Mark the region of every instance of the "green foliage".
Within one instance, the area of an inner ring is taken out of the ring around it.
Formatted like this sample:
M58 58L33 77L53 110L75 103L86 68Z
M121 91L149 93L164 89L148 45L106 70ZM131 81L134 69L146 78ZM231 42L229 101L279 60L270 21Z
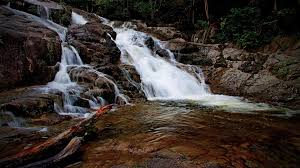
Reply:
M107 6L111 6L112 2L111 0L95 0L95 4L98 5Z
M218 42L233 42L243 48L255 48L259 47L264 44L270 42L278 33L278 26L275 18L272 16L263 17L260 13L258 8L252 7L246 7L242 8L235 8L231 9L230 14L221 19L222 20L220 24L221 25L220 32L218 32L217 37Z
M225 42L232 41L239 45L240 47L247 48L249 47L254 48L259 46L263 43L264 39L264 37L262 37L260 32L259 25L261 23L260 14L258 9L254 7L246 7L244 8L235 8L231 9L230 14L229 14L223 18L222 18L220 31L217 35L217 38L219 42Z
M140 2L136 2L134 5L134 7L138 13L145 15L150 15L152 11L152 7L150 2L148 1L138 1Z
M197 29L198 28L206 29L209 28L209 23L205 20L197 20L196 25Z
M296 14L296 10L295 9L285 8L286 9L279 10L277 13L278 16L283 17L287 16L294 15Z
M237 42L238 45L243 48L252 47L259 47L262 43L262 39L261 41L260 36L257 32L253 31L246 31L238 37L236 42Z

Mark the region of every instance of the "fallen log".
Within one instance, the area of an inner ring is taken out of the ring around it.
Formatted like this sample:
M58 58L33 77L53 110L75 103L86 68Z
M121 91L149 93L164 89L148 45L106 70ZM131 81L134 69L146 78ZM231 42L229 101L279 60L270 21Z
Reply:
M79 150L81 146L82 138L83 137L74 137L69 143L61 152L54 156L44 160L29 164L25 166L22 166L22 168L42 168L40 167L47 168L62 167L66 166L63 164L68 163L68 160L72 159L76 154Z
M20 152L14 155L0 160L0 167L7 168L14 168L22 166L52 157L63 149L71 140L72 139L77 136L84 136L86 129L88 125L92 124L100 118L101 116L112 108L112 105L109 105L102 107L94 113L87 118L83 120L76 125L63 132L57 136L51 138L40 144L36 146L31 147Z

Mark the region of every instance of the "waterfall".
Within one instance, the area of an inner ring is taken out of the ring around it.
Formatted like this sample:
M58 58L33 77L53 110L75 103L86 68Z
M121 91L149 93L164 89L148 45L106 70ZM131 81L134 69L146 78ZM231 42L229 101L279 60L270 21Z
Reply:
M210 94L208 91L203 78L199 76L200 80L199 80L194 76L185 71L182 70L174 65L168 61L158 56L151 50L146 46L145 41L148 37L145 33L140 32L130 29L122 27L124 28L117 28L113 29L117 32L117 36L115 41L122 52L121 61L124 63L133 65L136 69L139 74L140 74L142 83L141 82L142 89L146 96L148 100L167 99L175 100L178 99L197 99L201 95L205 95Z
M72 24L74 24L83 25L87 23L87 20L82 16L72 11Z
M19 127L24 127L22 126L26 125L25 120L24 120L21 118L17 117L11 112L7 111L3 111L3 113L2 111L0 115L1 119L0 122L0 126L6 125L10 127L16 128Z
M50 11L48 7L44 6L38 6L38 14L39 14L41 18L45 19L49 19L50 15Z
M108 83L112 84L115 92L115 102L119 98L123 100L128 105L128 101L125 95L122 94L115 83L104 74L95 70L90 65L84 65L76 49L71 45L66 42L67 28L57 24L49 20L49 13L48 8L40 7L45 12L41 12L41 17L39 17L20 11L13 9L9 7L5 7L9 10L13 12L18 15L22 15L41 24L50 29L56 32L59 36L61 40L61 48L62 50L61 61L59 64L59 70L55 76L54 80L46 85L51 89L58 90L63 93L63 107L61 107L55 103L54 106L57 113L78 116L86 116L87 109L78 106L74 106L74 104L79 97L82 89L76 82L71 81L68 71L68 67L83 68L87 71L95 73L99 77L104 78ZM102 97L93 98L89 102L92 108L98 108L103 105L104 105L105 101ZM87 21L80 15L76 14L77 24L85 24ZM50 89L44 89L47 91Z
M226 111L237 112L248 112L255 111L268 110L272 109L268 105L261 103L252 103L245 99L238 97L219 95L211 93L209 87L205 83L205 79L200 67L181 64L176 61L172 52L165 48L158 39L151 37L150 38L154 39L154 43L169 53L169 59L162 58L150 49L148 47L144 42L149 39L149 35L132 29L132 28L136 27L127 21L120 27L113 27L114 23L106 20L99 17L104 23L112 27L117 34L115 42L122 53L121 58L122 63L134 66L141 78L141 88L148 100L161 100L192 101L202 106L215 107Z

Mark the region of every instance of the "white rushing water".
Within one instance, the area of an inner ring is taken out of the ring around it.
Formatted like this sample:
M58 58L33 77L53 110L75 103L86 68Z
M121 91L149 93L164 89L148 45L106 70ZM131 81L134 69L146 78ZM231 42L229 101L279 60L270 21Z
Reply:
M251 103L239 97L212 94L209 89L209 88L205 83L204 76L200 68L194 66L177 63L172 53L167 49L170 59L168 60L162 58L149 49L145 43L145 42L149 37L147 34L131 29L132 25L126 23L119 27L113 27L113 21L107 25L112 26L117 35L115 42L121 51L122 52L121 61L126 64L132 65L135 67L141 78L141 87L148 100L161 100L192 101L200 104L204 106L211 106L220 108L227 111L251 111L270 110L269 106L265 104L261 104ZM159 40L153 38L155 43L161 47L163 47Z
M71 45L66 42L67 28L59 25L49 20L49 13L48 8L40 7L40 10L45 12L40 12L41 17L39 17L20 11L13 9L9 7L5 7L17 15L21 15L26 17L37 22L54 31L58 34L61 40L61 46L62 50L61 61L59 64L59 70L55 76L54 81L48 83L48 87L53 90L58 90L63 93L63 107L61 107L55 103L54 105L55 111L61 114L71 115L79 117L87 117L86 113L87 109L78 106L74 106L74 104L79 97L82 89L76 82L72 81L70 77L68 72L68 68L72 67L74 69L83 69L86 71L91 72L98 76L98 78L102 78L112 85L115 92L115 102L119 98L123 100L127 105L128 101L126 96L122 94L115 83L104 74L95 70L90 65L84 65L76 49ZM101 97L93 97L88 101L91 107L96 109L105 104L105 100ZM75 23L82 25L87 22L83 17L73 12L72 18ZM46 91L50 90L47 87L45 90Z
M84 17L72 11L72 24L84 25L85 24L88 22Z

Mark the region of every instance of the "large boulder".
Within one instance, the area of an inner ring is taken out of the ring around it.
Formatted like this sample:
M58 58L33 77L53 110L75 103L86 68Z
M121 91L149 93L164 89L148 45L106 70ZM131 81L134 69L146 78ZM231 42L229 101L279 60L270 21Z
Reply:
M70 25L71 19L71 13L72 11L70 7L61 5L56 2L49 0L6 0L6 5L9 1L10 6L14 9L16 9L44 18L48 18L56 23L66 26Z
M3 90L19 86L35 84L44 84L52 80L55 74L55 68L52 67L60 60L61 50L60 39L56 33L37 22L33 20L20 15L16 15L11 11L4 7L0 7L0 51L1 55L0 68L0 90Z
M21 88L15 89L8 91L4 91L0 93L0 113L8 111L13 113L15 116L30 117L37 117L43 114L46 114L55 112L54 105L55 103L59 105L62 105L62 93L56 90L54 90L50 92L44 92L42 88L41 90L39 87L24 87L26 88Z
M300 58L296 55L289 55L281 53L266 54L264 53L250 53L243 50L232 48L225 48L221 54L226 63L227 67L224 67L214 64L214 68L206 68L205 72L213 91L220 93L226 93L226 94L243 96L265 101L276 104L279 103L295 108L300 108L299 104L300 100L300 87L299 83L300 79ZM210 58L214 57L214 53L206 55Z
M116 37L116 33L112 29L112 28L103 24L99 21L93 20L95 21L90 21L84 25L72 25L69 29L69 42L76 47L79 52L84 63L92 64L97 65L118 64L120 56L120 52L116 45L112 39Z

